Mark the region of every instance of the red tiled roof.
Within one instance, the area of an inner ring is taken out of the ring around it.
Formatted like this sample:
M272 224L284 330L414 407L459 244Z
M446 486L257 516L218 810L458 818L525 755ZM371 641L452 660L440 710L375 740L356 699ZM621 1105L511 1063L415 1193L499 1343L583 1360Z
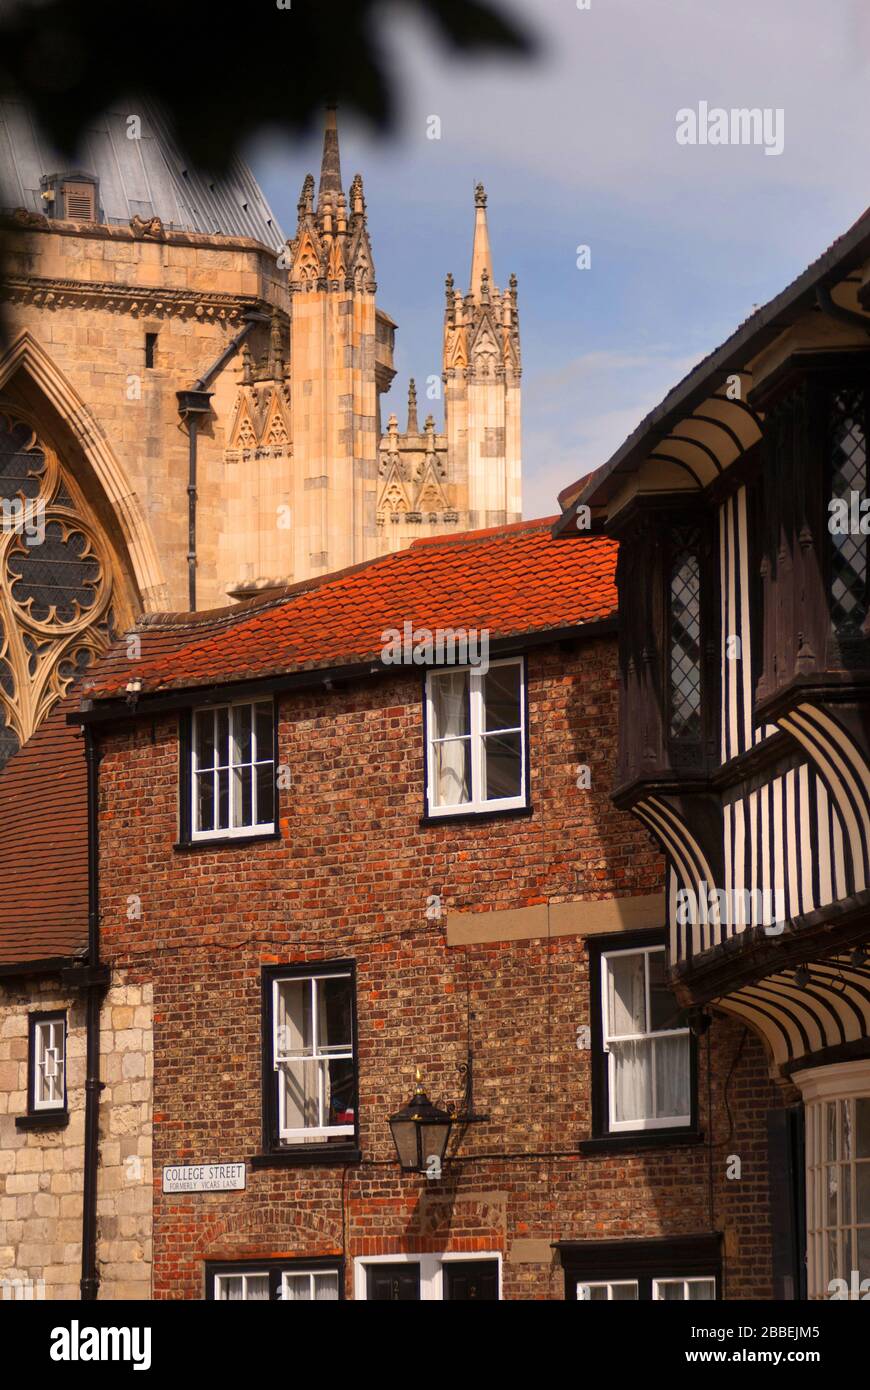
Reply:
M68 724L66 716L74 702L67 700L59 705L18 753L9 760L0 778L0 966L72 956L83 950L87 942L87 781L83 739L79 729Z
M384 631L411 622L415 629L487 629L490 642L516 635L559 630L613 617L617 606L615 583L616 543L608 538L591 536L564 542L551 537L554 517L492 529L418 541L408 548L338 573L223 608L195 614L162 614L144 618L136 629L141 639L141 657L132 661L124 638L86 675L79 688L84 698L96 700L122 695L132 677L140 681L142 694L242 681L303 671L348 666L380 659Z

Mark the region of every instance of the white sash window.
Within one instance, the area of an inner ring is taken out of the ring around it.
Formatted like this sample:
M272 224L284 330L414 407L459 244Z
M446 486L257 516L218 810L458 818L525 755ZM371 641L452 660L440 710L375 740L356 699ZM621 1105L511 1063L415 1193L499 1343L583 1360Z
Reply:
M276 978L272 983L273 1063L277 1087L278 1137L282 1143L295 1144L327 1141L355 1134L355 1066L353 1046L353 981L349 971Z
M674 1026L678 1007L665 979L665 954L663 946L606 953L602 955L601 985L602 991L603 1046L607 1059L608 1077L609 1131L616 1132L687 1126L691 1124L691 1049L689 1028Z
M526 805L526 734L524 665L522 659L492 662L486 672L469 668L432 671L427 676L427 804L429 814L442 816L464 812L518 808Z
M192 728L191 771L191 833L194 840L269 833L274 831L275 803L274 704L270 700L225 705L193 712Z

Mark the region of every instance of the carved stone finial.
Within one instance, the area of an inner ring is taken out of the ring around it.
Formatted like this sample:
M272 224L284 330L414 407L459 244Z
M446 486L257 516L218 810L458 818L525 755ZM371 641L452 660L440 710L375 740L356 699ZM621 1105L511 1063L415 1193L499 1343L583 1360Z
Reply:
M242 380L244 385L251 385L253 382L253 360L250 348L248 343L244 342L242 346Z
M300 215L313 212L314 182L313 175L309 173L305 176L297 208Z
M362 177L358 172L353 178L350 189L350 205L352 213L356 216L365 216L366 210Z
M487 197L484 186L482 182L478 182L475 187L475 207L484 209L487 205Z
M416 434L419 432L417 411L417 402L416 387L414 378L409 379L408 401L407 434Z

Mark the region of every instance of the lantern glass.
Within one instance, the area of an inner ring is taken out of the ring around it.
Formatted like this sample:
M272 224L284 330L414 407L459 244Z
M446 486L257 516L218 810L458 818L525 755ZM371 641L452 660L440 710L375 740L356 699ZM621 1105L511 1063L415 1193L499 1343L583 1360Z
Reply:
M408 1104L389 1118L389 1122L400 1166L404 1171L431 1172L433 1166L436 1174L440 1173L453 1121L452 1116L432 1103L424 1093L418 1077L417 1089ZM437 1165L430 1165L431 1158L437 1159Z
M403 1170L410 1171L419 1170L420 1164L419 1139L418 1125L415 1120L398 1115L390 1119L390 1125L400 1165Z

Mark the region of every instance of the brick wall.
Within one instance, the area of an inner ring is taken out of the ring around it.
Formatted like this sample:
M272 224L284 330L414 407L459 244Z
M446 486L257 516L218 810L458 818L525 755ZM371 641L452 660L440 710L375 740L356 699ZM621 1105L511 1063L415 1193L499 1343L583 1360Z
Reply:
M154 1188L154 1296L201 1298L205 1260L346 1254L348 1294L355 1256L404 1251L492 1251L502 1253L505 1297L560 1298L564 1279L549 1255L549 1241L726 1231L726 1288L730 1296L770 1296L764 1115L778 1100L756 1041L738 1026L717 1021L699 1046L701 1126L709 1137L706 1052L711 1049L712 1152L706 1145L581 1158L576 1145L590 1134L589 1054L577 1049L577 1026L589 1021L587 951L581 935L448 947L444 919L427 919L426 903L436 893L446 914L660 892L663 864L644 830L609 801L616 723L615 648L602 638L571 648L538 649L528 660L532 816L423 826L421 686L419 672L281 700L279 761L291 768L292 788L282 794L280 840L224 848L177 850L178 749L176 718L143 719L105 735L101 775L102 928L105 958L154 982L154 1172L171 1163L248 1160L261 1152L261 969L265 964L354 958L357 968L361 1165L249 1168L245 1193L166 1195ZM459 1074L470 1035L475 1055L475 1106L491 1118L469 1128L440 1182L398 1172L386 1117L410 1096L416 1064L433 1100L461 1101ZM729 1153L743 1158L741 1179L724 1176ZM576 766L591 767L591 787L577 790ZM141 919L127 919L129 895L141 898ZM723 1099L727 1079L733 1128Z

